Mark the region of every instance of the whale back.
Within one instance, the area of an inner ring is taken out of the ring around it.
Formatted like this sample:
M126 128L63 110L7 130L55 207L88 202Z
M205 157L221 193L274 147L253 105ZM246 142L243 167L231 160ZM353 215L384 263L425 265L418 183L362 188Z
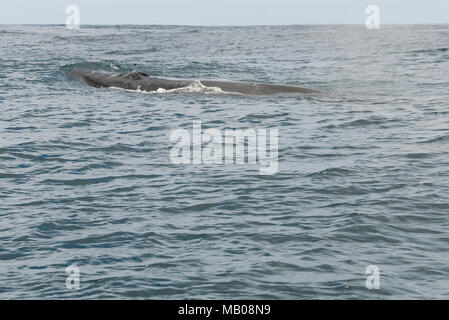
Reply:
M93 70L82 70L76 69L72 71L74 76L83 80L90 85L97 87L113 87L131 90L139 90L152 92L160 89L169 90L187 87L196 81L193 79L168 79L152 77L143 72L133 71L128 73L112 74L105 72ZM319 91L293 86L258 83L230 81L222 80L214 80L200 79L201 84L207 87L215 87L220 88L223 92L246 94L251 95L264 95L284 93L319 93Z

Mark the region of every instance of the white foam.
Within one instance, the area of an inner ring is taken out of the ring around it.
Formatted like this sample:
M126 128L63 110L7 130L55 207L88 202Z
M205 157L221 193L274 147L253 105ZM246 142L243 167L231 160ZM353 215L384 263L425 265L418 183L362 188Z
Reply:
M112 89L116 89L136 93L160 94L175 93L197 93L214 94L227 93L218 87L208 87L203 85L200 80L194 80L189 86L173 89L168 89L160 88L155 91L148 91L142 90L140 86L135 90L119 88L120 87L109 87Z

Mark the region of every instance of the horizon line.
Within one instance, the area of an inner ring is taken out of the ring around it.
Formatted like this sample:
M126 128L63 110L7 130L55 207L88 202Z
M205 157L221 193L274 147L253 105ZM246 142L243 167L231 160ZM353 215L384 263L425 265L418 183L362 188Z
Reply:
M79 27L86 26L156 26L191 27L253 27L276 26L364 26L364 23L317 23L295 24L253 24L243 25L235 24L225 25L227 24L219 25L206 25L184 24L137 24L133 23L103 24L92 24L89 23L85 24L80 24ZM67 24L61 23L0 23L0 26L64 26ZM417 25L449 25L449 22L445 22L437 23L431 22L433 23L381 23L380 26L394 26Z

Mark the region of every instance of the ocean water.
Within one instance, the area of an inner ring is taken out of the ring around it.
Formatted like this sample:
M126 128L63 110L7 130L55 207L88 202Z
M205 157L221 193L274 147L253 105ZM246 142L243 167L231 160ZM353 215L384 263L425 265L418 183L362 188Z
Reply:
M384 26L379 30L368 30L363 26L271 26L249 27L117 26L82 26L80 30L66 30L64 26L2 26L0 32L0 299L58 299L101 298L124 299L383 299L448 298L449 290L449 25ZM175 165L170 160L170 133L178 128L190 129L196 119L206 128L226 129L277 128L279 133L279 169L275 175L261 175L256 165ZM137 93L90 87L71 78L70 71L76 67L125 72L135 69L160 77L211 78L295 85L323 91L312 95L256 97L199 91L175 93ZM366 289L366 268L372 264L380 269L380 289ZM66 267L76 265L80 272L80 288L72 291L66 287Z

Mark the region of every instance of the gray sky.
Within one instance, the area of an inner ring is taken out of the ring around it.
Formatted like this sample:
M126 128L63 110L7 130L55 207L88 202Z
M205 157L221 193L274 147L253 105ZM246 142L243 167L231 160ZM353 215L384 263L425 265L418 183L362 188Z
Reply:
M66 19L65 9L67 5L74 4L80 8L80 24L148 24L209 25L252 25L317 24L364 24L366 18L365 9L367 5L377 5L380 9L380 24L443 23L449 23L449 0L286 0L145 0L74 0L70 1L60 0L0 0L0 24L64 24Z

